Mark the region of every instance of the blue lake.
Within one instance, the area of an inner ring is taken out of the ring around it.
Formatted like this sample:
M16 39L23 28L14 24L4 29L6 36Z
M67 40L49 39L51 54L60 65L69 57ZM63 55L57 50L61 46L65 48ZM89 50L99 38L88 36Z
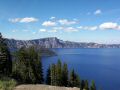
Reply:
M86 79L90 81L93 80L95 81L97 88L102 88L102 90L120 90L120 49L52 49L59 55L50 57L44 57L42 58L43 62L44 74L46 71L46 70L51 63L56 63L58 59L61 59L62 62L66 62L68 65L69 69L70 69L74 68L77 73L79 74L81 79Z

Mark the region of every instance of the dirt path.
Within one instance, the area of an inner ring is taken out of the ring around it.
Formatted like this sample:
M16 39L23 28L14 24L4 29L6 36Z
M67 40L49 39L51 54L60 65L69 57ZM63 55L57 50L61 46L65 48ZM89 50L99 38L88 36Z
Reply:
M13 90L81 90L78 88L74 88L60 87L53 86L45 85L20 85L14 88L16 89Z

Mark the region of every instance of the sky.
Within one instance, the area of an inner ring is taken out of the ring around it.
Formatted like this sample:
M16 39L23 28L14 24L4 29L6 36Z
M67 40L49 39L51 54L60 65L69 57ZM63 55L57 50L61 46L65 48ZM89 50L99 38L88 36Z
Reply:
M78 42L88 42L105 43L109 44L110 43L120 43L120 0L0 0L0 31L5 38L10 38L22 40L26 40L43 38L48 37L56 37L63 40L66 40Z

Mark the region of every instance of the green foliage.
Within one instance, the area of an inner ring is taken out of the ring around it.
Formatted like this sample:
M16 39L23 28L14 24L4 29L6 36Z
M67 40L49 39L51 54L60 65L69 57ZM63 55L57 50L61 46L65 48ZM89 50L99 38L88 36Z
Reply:
M19 81L19 82L24 83L43 83L43 78L42 65L41 61L39 57L40 57L33 47L31 47L27 49L22 48L18 51L15 53L15 59L13 65L13 77Z
M40 55L41 51L35 50L35 47L26 48L22 48L14 53L13 62L12 62L10 53L8 48L6 44L4 38L3 40L2 36L0 32L0 90L12 90L16 85L17 84L15 80L14 81L15 78L18 82L19 83L34 84L39 83L39 84L43 83L44 79L43 78L43 72L41 60L41 56ZM92 82L89 89L89 84L87 80L83 81L85 80L80 81L80 77L75 73L74 69L69 73L67 64L65 62L62 66L62 64L60 60L58 60L57 64L53 64L50 66L49 67L47 71L46 82L46 84L51 85L59 86L63 86L68 87L66 86L75 87L80 87L81 90L96 90L95 82L93 80ZM10 76L10 75L12 71L12 76L14 79L12 79L4 77L2 76ZM46 49L44 53L48 52L48 50ZM51 52L50 54L52 55ZM13 69L12 67L13 64Z
M63 64L62 75L62 80L61 78L62 82L62 85L66 87L68 86L68 67L66 63Z
M57 64L52 64L48 69L47 74L46 83L49 84L57 86L63 86L68 87L66 86L75 87L80 87L80 79L78 75L74 72L74 71L73 69L71 73L70 74L70 80L69 78L68 67L66 63L63 64L63 66L60 60L58 60ZM50 82L52 83L49 83Z
M12 70L12 62L10 53L6 43L5 44L5 39L3 39L1 33L0 34L0 74L2 74L7 75L7 76L11 74Z
M96 90L95 82L93 80L92 82L90 87L89 88L89 84L87 80L82 80L81 82L80 89L83 90Z
M12 89L16 86L17 82L13 79L8 78L4 77L0 80L0 90L14 90Z
M82 79L80 87L81 89L82 90L84 89L85 85L84 79L83 81Z
M56 65L54 64L52 64L51 68L51 72L50 76L51 78L51 85L53 85L57 86L57 82L56 73Z
M96 90L95 82L93 80L90 87L90 90Z
M80 87L80 79L78 75L74 72L74 68L70 73L70 80L69 80L71 88L72 87Z
M85 84L84 88L85 90L89 90L89 85L87 80L85 80Z
M62 64L60 60L58 60L58 62L56 66L56 74L57 84L58 86L62 86Z
M45 83L58 86L68 86L68 73L67 64L64 64L63 68L62 69L62 64L60 60L58 60L57 64L53 64L48 68L46 81L48 81ZM50 68L50 69L49 70L49 68ZM49 77L49 75L50 75L50 76ZM49 83L50 82L52 83Z
M49 67L47 73L48 71L47 76L47 81L48 81L52 82L50 83L49 84L57 86L64 86L68 87L66 86L74 87L78 87L82 90L96 90L96 87L94 82L93 80L90 88L89 85L89 84L87 80L84 80L80 81L80 78L78 74L76 72L75 74L74 68L70 73L70 77L69 74L68 67L66 63L63 64L63 66L60 60L58 60L57 64L53 64Z
M57 55L55 52L49 49L45 48L41 48L35 47L39 49L39 54L40 52L41 56L53 56Z
M47 71L46 82L47 85L51 85L51 77L50 76L51 74L50 65Z

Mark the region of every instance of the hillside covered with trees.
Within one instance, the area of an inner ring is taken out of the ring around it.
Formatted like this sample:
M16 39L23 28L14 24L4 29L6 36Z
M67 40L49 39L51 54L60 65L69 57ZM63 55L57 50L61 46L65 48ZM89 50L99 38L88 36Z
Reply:
M0 35L0 90L12 90L13 87L17 85L24 84L45 84L54 86L71 87L75 87L82 88L79 90L96 90L96 87L94 82L93 80L91 84L86 80L81 80L79 76L75 71L74 69L69 71L68 69L68 65L66 63L62 63L59 59L55 65L54 63L48 67L46 78L44 78L43 69L44 69L42 66L41 56L38 50L35 49L35 47L23 48L20 49L13 54L13 58L11 58L11 54L1 34Z

